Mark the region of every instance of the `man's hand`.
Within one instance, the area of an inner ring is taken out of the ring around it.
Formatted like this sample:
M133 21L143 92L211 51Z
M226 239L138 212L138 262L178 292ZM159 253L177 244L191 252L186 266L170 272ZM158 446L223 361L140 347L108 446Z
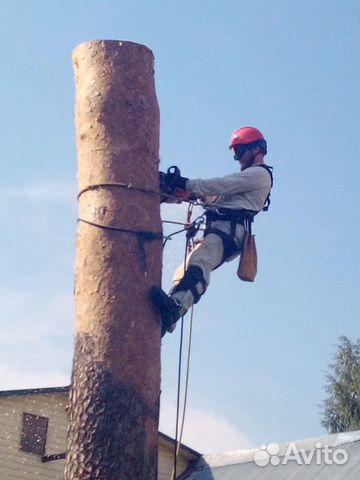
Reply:
M186 190L186 183L188 178L181 176L180 170L177 166L173 166L168 169L166 173L164 172L159 172L160 184L160 188L162 193L169 195L173 195L176 189L180 189L184 191Z
M194 198L192 193L188 191L179 188L175 188L174 192L173 193L176 197L180 199L180 201L186 201L193 200Z

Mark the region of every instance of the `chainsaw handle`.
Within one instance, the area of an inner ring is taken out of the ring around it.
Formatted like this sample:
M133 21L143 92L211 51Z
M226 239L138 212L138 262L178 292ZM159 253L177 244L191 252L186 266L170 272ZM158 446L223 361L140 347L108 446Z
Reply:
M177 177L181 176L181 174L180 169L176 166L170 166L167 171L167 174L173 175Z

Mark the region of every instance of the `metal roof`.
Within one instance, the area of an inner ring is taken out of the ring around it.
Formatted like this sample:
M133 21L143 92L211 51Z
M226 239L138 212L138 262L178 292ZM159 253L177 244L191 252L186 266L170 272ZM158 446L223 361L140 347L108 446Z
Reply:
M330 435L278 445L274 443L263 445L259 449L242 450L211 455L205 455L191 466L179 479L186 480L298 480L358 480L359 476L360 452L360 431Z

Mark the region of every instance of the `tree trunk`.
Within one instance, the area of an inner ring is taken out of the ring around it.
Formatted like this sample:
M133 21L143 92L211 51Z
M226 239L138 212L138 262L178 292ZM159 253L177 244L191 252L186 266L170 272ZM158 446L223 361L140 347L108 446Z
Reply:
M158 196L135 189L158 191L159 113L154 84L154 60L152 52L144 46L130 42L110 41L94 41L78 46L73 53L76 87L76 121L80 195L75 288L76 306L76 341L69 405L68 451L65 479L157 480L158 423L160 386L160 329L158 316L151 306L148 292L152 284L160 285L161 277L162 239L142 240L137 234L106 229L99 226L110 226L133 231L162 232ZM136 187L128 189L112 185L89 188L95 184L122 183Z

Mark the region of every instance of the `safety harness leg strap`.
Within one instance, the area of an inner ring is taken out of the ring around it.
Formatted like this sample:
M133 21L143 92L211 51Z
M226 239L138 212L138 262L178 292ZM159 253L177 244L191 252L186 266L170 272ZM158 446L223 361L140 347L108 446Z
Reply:
M221 263L217 266L219 266L228 258L236 252L240 250L236 243L234 239L235 236L236 224L232 222L232 230L230 234L227 233L217 228L209 228L205 231L204 236L210 234L214 234L218 236L222 239L223 245L223 257Z

